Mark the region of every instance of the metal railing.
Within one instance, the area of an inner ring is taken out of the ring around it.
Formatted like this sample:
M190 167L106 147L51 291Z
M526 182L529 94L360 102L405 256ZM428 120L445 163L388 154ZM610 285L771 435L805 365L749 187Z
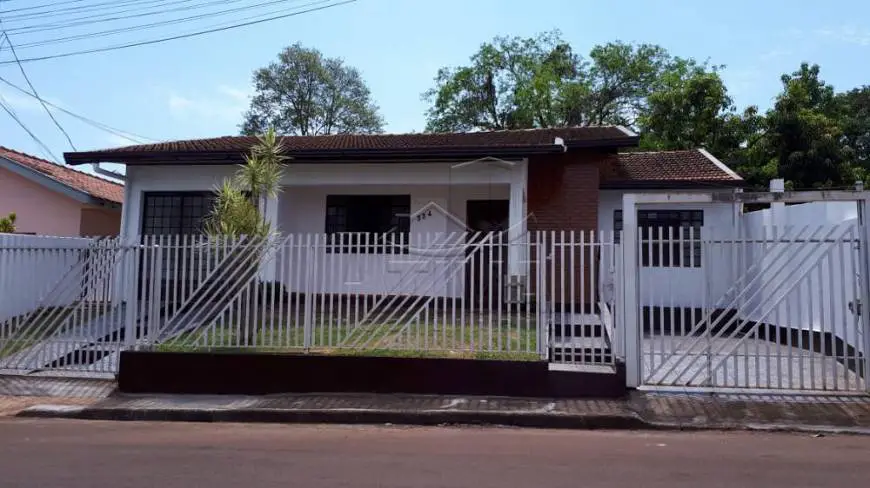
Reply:
M533 232L511 242L506 233L354 234L287 234L265 239L211 239L204 236L144 236L136 246L113 241L100 242L64 271L70 278L56 281L47 295L3 323L10 332L0 343L0 369L27 371L50 369L114 373L119 351L128 348L147 348L160 351L209 351L226 349L269 352L289 351L340 354L414 355L490 359L550 360L561 364L611 366L617 361L613 349L617 311L613 274L617 255L612 233ZM2 262L22 262L29 250L10 247L0 249ZM61 246L53 249L60 254L69 251Z
M868 385L863 337L865 326L854 306L860 296L858 273L860 268L860 228L854 221L836 225L761 228L755 235L720 236L711 228L705 233L665 228L643 229L638 245L638 316L641 329L642 381L647 386L683 388L832 391L866 391Z

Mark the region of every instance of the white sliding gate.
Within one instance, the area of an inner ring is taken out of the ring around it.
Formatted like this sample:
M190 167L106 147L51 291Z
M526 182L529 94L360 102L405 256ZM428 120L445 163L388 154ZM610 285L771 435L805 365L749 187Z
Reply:
M673 389L815 391L868 392L867 361L870 339L860 305L868 303L867 192L808 192L779 194L712 194L626 195L624 202L624 305L628 386ZM735 227L730 229L703 228L700 233L690 228L637 228L637 208L656 203L696 203L727 202L766 202L851 201L859 203L859 219L826 225L814 221L798 226L775 226L752 231L740 228L739 212L735 212ZM683 275L696 294L673 293L673 285L662 280L652 267L687 268Z

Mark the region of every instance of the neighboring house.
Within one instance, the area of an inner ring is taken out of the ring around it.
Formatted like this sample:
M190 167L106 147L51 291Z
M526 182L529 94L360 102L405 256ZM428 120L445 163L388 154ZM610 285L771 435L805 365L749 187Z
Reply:
M0 216L13 212L17 215L16 232L60 236L118 236L121 226L121 209L124 191L121 184L47 161L30 155L0 146Z
M266 217L282 234L316 234L379 233L394 229L404 237L475 230L507 229L511 239L523 236L529 231L570 231L609 230L620 227L621 194L672 189L709 192L711 188L732 189L742 184L740 177L704 150L651 153L624 153L638 145L638 135L620 126L435 134L298 136L282 138L289 159L278 198L264 203ZM196 234L211 207L212 189L233 172L257 139L242 136L161 143L65 154L68 165L115 163L127 165L122 236L136 241L143 235ZM733 218L731 204L666 208L641 214L641 224L679 228L713 224ZM518 245L508 256L508 274L524 274L523 257ZM349 291L347 282L322 285L332 292Z

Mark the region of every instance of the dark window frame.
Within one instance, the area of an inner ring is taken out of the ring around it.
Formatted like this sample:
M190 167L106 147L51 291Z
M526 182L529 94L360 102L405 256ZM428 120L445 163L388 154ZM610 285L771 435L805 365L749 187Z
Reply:
M325 232L327 236L327 252L332 253L365 254L407 254L410 235L410 214L411 198L409 194L334 194L326 196L325 221Z
M204 232L203 225L204 220L211 211L214 204L214 193L210 191L178 191L172 192L159 191L155 192L144 192L142 196L140 231L141 235L158 235L162 236L177 235L199 235Z
M639 237L641 241L640 254L640 264L644 267L701 267L702 257L701 229L704 224L704 211L697 209L663 209L661 210L638 210L637 224L640 230ZM613 218L616 243L620 242L620 234L623 229L622 210L615 210Z

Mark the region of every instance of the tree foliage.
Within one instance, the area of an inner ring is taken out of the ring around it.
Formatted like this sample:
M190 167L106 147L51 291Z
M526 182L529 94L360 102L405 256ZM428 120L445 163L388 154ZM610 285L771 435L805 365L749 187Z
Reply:
M721 75L725 67L674 56L660 46L616 41L594 47L584 59L555 31L529 38L499 37L482 45L465 66L440 69L433 87L423 95L431 104L426 114L428 131L464 131L617 124L627 126L641 134L641 148L653 150L672 150L704 147L743 176L750 188L766 188L770 178L784 177L791 188L843 187L870 176L870 85L839 93L821 79L818 65L802 64L797 71L782 76L782 89L771 108L763 112L754 106L737 108Z
M346 65L342 59L324 57L320 51L303 47L298 43L284 49L278 56L278 60L254 72L255 93L241 127L243 133L249 135L259 134L272 127L282 134L293 135L316 135L350 133L382 133L383 123L377 107L371 99L370 91L357 69Z
M16 228L15 223L17 218L16 214L13 212L4 217L0 217L0 233L12 233L16 232Z
M646 44L634 45L617 41L593 48L587 61L575 52L556 30L532 38L498 37L482 46L471 58L469 65L453 68L442 68L435 78L435 86L423 95L432 104L427 114L427 130L437 132L612 124L633 125L662 74L680 64L682 60L672 58L662 47Z
M241 165L234 176L223 181L220 187L216 189L214 206L205 223L206 233L212 236L246 237L268 237L271 233L271 225L260 213L260 204L262 197L273 198L278 194L283 171L283 162L288 158L282 155L283 146L274 129L268 129L264 135L258 137L258 142L247 156L245 164Z

